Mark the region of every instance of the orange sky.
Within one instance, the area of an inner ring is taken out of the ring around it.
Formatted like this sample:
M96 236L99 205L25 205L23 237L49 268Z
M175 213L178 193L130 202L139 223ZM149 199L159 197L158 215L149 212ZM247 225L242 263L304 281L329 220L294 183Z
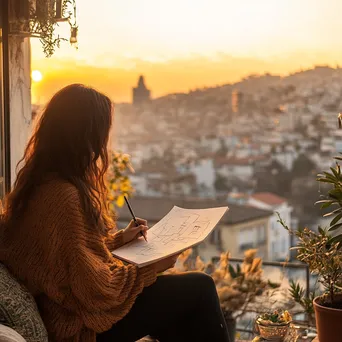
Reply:
M236 81L247 74L268 72L285 74L303 68L311 67L315 64L342 64L342 45L341 41L342 23L340 19L342 12L342 0L243 0L239 1L223 0L127 0L123 1L105 0L97 0L95 7L92 0L78 0L79 49L77 51L65 42L52 58L45 60L38 40L32 40L32 69L40 70L43 75L43 81L32 85L34 102L45 102L59 88L70 83L79 82L92 85L107 93L117 102L131 101L131 87L135 85L139 74L146 75L146 82L154 97L169 93ZM68 27L63 23L57 32L63 36L68 36Z

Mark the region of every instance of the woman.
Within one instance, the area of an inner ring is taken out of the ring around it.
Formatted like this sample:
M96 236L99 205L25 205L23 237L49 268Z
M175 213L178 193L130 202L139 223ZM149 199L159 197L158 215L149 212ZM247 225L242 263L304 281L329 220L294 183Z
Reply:
M127 228L114 234L110 233L114 225L107 211L105 182L104 178L108 165L107 145L112 121L112 105L109 98L91 88L75 84L66 87L57 93L48 104L26 149L23 160L24 164L19 173L13 190L7 197L2 223L0 246L0 260L29 290L34 296L51 341L134 341L151 333L161 341L228 341L227 333L214 284L210 277L199 273L156 277L161 272L173 267L178 256L172 257L140 269L130 264L124 264L113 257L110 251L140 236L140 232L147 235L147 221L139 219L140 226L136 228L132 221Z

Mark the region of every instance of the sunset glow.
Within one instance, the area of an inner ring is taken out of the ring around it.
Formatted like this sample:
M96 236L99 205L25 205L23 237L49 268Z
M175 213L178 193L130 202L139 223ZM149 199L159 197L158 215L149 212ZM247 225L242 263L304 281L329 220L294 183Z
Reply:
M301 68L311 67L315 64L329 64L335 66L342 58L342 47L340 42L342 2L337 0L259 0L230 1L224 0L175 0L171 1L167 0L128 0L124 2L100 0L95 3L89 0L78 1L79 49L77 50L63 42L61 47L51 59L45 59L38 40L32 40L33 50L33 67L39 67L46 76L37 89L44 96L50 96L54 89L71 82L85 82L93 84L108 92L119 101L130 101L130 89L136 82L139 74L144 73L155 97L169 92L184 91L192 88L236 81L247 74L269 72L285 74ZM68 37L69 29L68 24L61 24L58 34Z
M37 82L38 82L42 81L43 77L41 72L39 70L36 70L32 71L32 76L31 74L32 80L32 81Z

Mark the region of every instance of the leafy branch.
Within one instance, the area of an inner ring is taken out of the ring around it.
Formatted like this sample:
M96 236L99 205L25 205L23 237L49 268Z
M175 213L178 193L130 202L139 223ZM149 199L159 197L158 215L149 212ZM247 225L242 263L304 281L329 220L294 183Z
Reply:
M298 283L297 283L292 280L290 282L290 287L289 291L292 298L292 299L302 307L304 311L307 315L309 322L313 324L315 327L315 314L314 310L313 301L316 296L315 291L311 292L310 293L308 297L306 296L306 292L304 288Z
M124 196L131 196L134 191L129 177L127 173L129 172L134 172L134 171L131 165L130 156L126 154L124 154L117 152L112 152L110 156L110 164L107 175L108 183L108 188L109 202L119 207L122 207L124 203Z
M57 0L51 3L44 0L27 0L28 6L27 14L26 12L18 14L18 7L20 11L21 4L18 5L17 0L10 0L10 10L12 17L10 24L10 34L15 35L21 35L38 38L42 45L43 51L46 57L51 57L54 53L56 48L59 48L62 41L67 41L67 39L55 34L61 20L69 23L71 30L71 37L76 32L77 34L76 13L76 0Z
M323 174L319 174L317 178L318 182L329 184L331 187L326 196L322 196L325 198L315 203L321 205L321 209L333 208L333 210L323 216L326 217L332 217L330 224L329 231L334 233L333 241L337 242L339 244L338 249L342 248L342 179L341 168L338 162L342 160L342 157L338 156L333 159L337 160L336 167L331 167L329 172L323 172Z
M290 248L293 250L297 250L297 259L307 264L311 273L319 276L319 281L324 287L327 293L326 304L330 305L334 305L335 301L335 293L339 291L342 283L342 274L341 270L342 260L342 251L340 248L340 243L326 231L328 230L318 227L318 233L306 228L296 231L290 229L277 212L278 218L278 222L292 235L296 236L298 240L297 246Z

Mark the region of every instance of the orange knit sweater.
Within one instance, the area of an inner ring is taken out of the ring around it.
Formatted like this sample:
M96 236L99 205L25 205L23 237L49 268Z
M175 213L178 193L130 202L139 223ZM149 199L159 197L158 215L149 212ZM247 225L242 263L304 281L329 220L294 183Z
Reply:
M35 298L40 312L49 334L49 341L96 342L96 334L107 330L129 312L137 296L142 292L143 288L152 284L156 278L156 272L152 265L141 269L133 265L126 265L112 256L110 251L124 244L121 231L109 236L105 239L91 227L86 224L78 192L74 186L64 181L54 179L39 187L27 207L26 213L16 227L4 229L0 235L0 261L6 265L15 277L26 286Z

